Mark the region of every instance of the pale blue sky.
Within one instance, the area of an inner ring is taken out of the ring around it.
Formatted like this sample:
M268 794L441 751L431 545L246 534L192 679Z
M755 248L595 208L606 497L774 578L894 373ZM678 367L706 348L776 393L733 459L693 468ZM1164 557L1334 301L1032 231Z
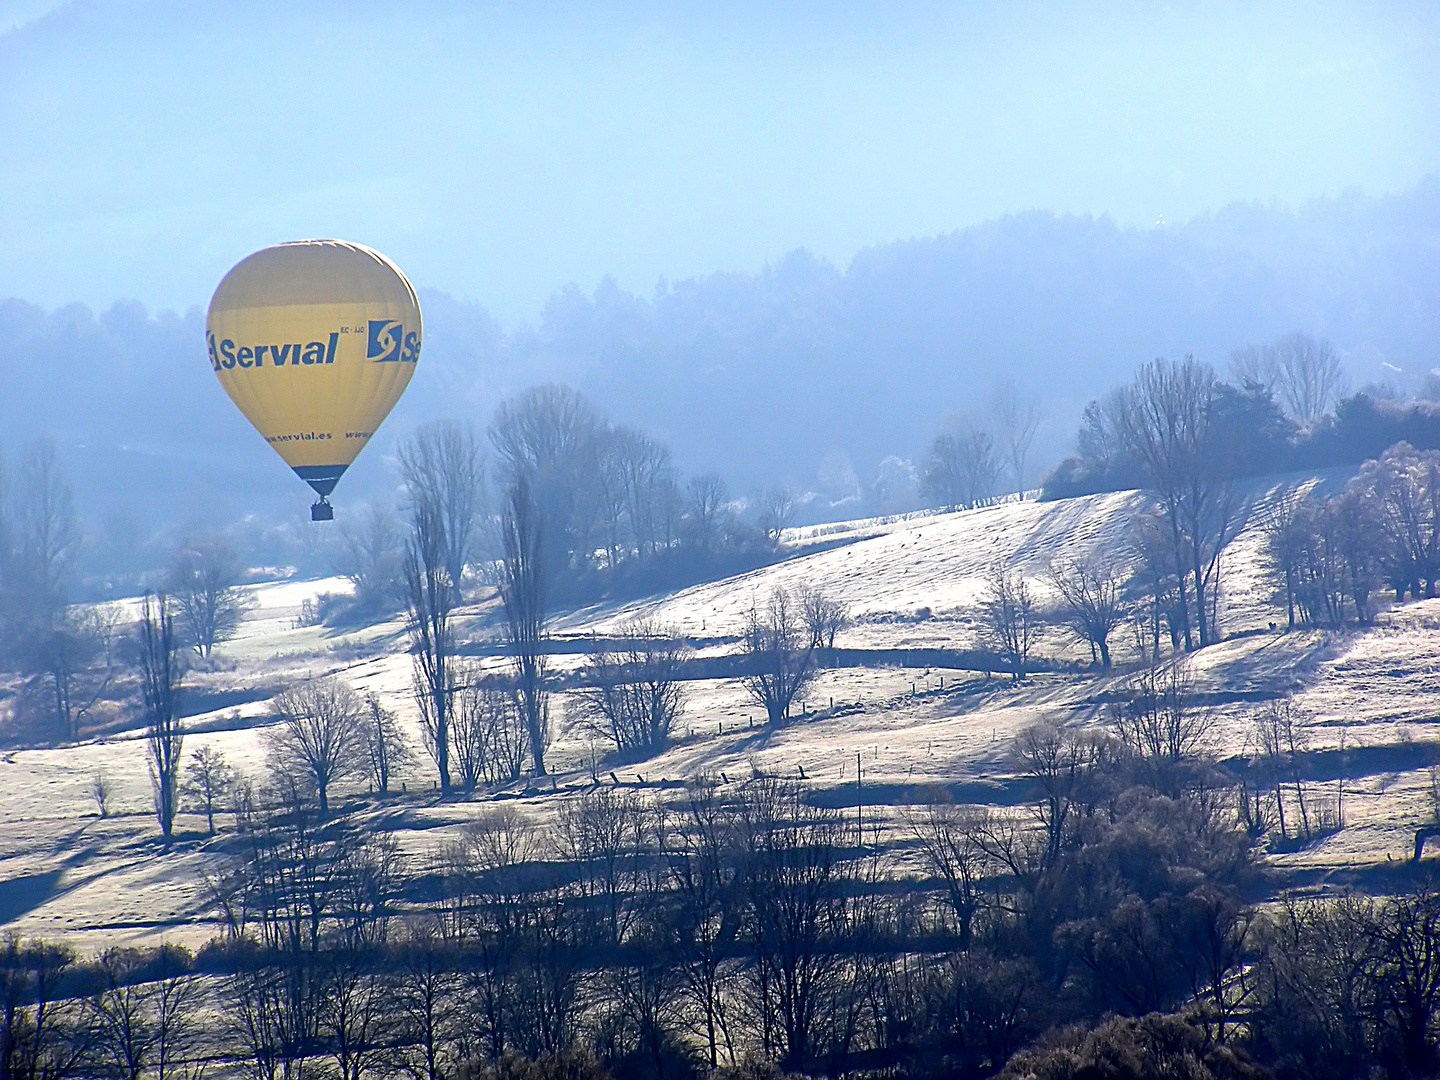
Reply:
M607 273L632 290L715 270L752 270L798 246L842 264L866 244L939 233L1024 208L1106 213L1127 224L1182 221L1240 199L1296 205L1357 186L1372 194L1408 188L1440 163L1440 4L873 3L553 4L449 4L73 2L0 0L0 292L52 306L76 299L102 307L123 296L166 308L204 304L220 275L251 249L288 238L341 235L386 250L416 282L480 301L508 323L534 318L547 297L570 280L588 289Z

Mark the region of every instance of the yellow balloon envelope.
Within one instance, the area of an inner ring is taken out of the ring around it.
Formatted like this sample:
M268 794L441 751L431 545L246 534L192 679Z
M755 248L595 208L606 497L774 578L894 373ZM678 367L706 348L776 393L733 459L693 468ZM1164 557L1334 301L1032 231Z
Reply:
M413 287L399 268L382 254L363 246L335 240L308 240L268 247L247 257L228 272L213 295L207 318L207 342L210 361L224 390L283 460L321 496L311 515L321 521L333 516L326 498L406 388L419 357L422 334L421 314Z

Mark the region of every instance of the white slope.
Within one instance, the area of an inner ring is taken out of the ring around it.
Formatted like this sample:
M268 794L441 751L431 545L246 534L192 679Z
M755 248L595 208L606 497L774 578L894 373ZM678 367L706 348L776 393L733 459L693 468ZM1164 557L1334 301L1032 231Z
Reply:
M896 521L840 523L836 534L873 534L854 543L808 554L740 576L687 588L670 595L620 605L590 607L555 620L559 633L607 632L633 617L653 618L698 638L736 635L751 604L762 604L773 589L813 584L846 606L858 625L844 638L847 646L867 648L967 647L975 643L973 613L992 568L1000 564L1025 575L1037 593L1048 597L1047 568L1054 562L1098 560L1124 568L1136 558L1127 538L1134 515L1146 506L1143 495L1129 491L1047 502L1027 501ZM1228 632L1266 625L1275 615L1271 585L1264 579L1263 526L1274 499L1282 492L1315 484L1315 477L1298 476L1254 483L1243 492L1245 525L1224 556L1221 619Z

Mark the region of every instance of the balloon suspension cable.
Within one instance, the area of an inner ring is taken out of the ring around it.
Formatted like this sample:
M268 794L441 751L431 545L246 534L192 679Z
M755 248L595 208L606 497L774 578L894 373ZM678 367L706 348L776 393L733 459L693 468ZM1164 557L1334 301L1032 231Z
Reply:
M332 506L325 497L321 497L317 502L312 505L311 512L311 521L331 521L334 517L334 512Z

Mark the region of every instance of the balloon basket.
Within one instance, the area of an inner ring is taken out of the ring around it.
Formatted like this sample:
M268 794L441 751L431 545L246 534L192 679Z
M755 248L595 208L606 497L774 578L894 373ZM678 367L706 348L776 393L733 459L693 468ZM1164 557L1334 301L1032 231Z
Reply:
M334 513L332 505L323 497L311 506L311 521L331 521L334 517Z

